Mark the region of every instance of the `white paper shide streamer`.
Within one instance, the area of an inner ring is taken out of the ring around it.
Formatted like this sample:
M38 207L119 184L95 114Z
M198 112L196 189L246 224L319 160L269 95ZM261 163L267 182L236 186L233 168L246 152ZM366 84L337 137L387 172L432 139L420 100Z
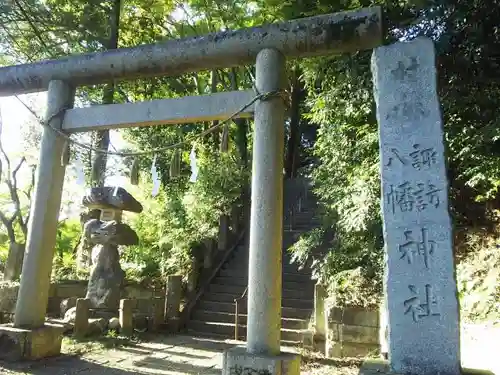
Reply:
M190 182L196 182L198 174L198 170L196 156L194 144L190 153L190 157L191 173Z
M74 163L74 167L76 175L76 184L80 186L85 186L85 180L84 165L82 161L78 155Z
M159 174L156 167L156 155L154 155L154 156L151 168L151 172L153 184L152 195L154 197L158 195L160 187L160 181Z

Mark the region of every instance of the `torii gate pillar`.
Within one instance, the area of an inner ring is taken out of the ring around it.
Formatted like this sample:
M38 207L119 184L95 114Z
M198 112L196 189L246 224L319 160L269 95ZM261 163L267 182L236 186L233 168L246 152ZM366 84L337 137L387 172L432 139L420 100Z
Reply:
M254 119L251 206L249 260L247 338L246 348L237 347L224 353L223 366L223 375L235 374L240 369L249 368L260 373L262 371L271 375L295 375L300 373L300 356L290 353L280 353L282 275L282 236L283 214L283 167L285 104L282 97L278 95L256 102ZM256 57L256 87L259 93L277 92L285 88L285 57L277 49L263 49Z

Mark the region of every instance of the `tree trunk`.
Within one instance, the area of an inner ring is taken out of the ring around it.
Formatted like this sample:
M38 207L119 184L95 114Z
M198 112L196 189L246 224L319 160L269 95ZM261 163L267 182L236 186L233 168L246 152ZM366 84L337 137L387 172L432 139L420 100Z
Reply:
M120 10L121 0L112 0L113 6L110 13L110 35L108 45L106 46L108 50L115 49L118 47L119 30ZM91 176L92 186L104 186L105 182L106 167L107 161L107 155L99 153L94 155L94 159L92 165L92 169ZM109 130L96 131L95 148L108 151L110 140ZM112 104L115 90L114 83L108 83L104 89L103 95L102 104Z
M8 257L6 263L4 271L4 281L14 281L19 279L21 274L22 267L24 256L25 248L25 244L20 244L16 242L9 242L9 248Z
M236 142L240 155L240 156L245 172L248 168L248 142L247 140L248 124L247 120L239 118L234 120L235 124L237 125ZM243 227L246 227L250 217L250 194L248 186L244 185L241 192L241 211L243 215ZM237 72L237 68L232 68L230 73L231 89L235 91L238 90ZM239 219L239 213L233 215ZM238 212L239 210L235 207L234 211ZM234 224L232 225L236 226L239 224Z

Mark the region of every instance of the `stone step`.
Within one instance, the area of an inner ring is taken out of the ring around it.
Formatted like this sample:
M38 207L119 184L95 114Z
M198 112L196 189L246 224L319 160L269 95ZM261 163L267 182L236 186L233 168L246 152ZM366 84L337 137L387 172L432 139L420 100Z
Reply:
M204 311L218 312L233 313L234 315L235 310L235 306L234 302L230 303L221 302L207 301L202 298L197 305L197 308ZM282 318L309 319L312 313L312 309L304 309L285 307L281 307ZM246 314L247 310L247 304L244 300L239 306L239 313Z
M314 299L312 298L306 299L302 299L282 298L282 306L285 307L304 309L312 309L314 305ZM235 294L217 293L213 293L209 292L204 294L202 298L206 301L234 303L235 298L242 296ZM246 303L246 300L243 302Z
M284 261L282 265L282 274L299 275L304 275L311 276L313 271L308 267L303 267L299 269L300 265L295 263L288 263ZM221 271L229 271L229 272L233 270L238 272L243 271L246 275L248 272L248 262L239 261L235 262L230 262L222 266Z
M229 260L229 261L224 264L223 268L228 268L232 267L243 266L243 268L247 268L249 263L248 254L236 254L236 255ZM296 263L292 263L292 256L288 250L283 252L282 257L282 267L290 266L294 269L298 269L299 265Z
M234 323L207 322L203 321L191 320L188 324L188 329L197 332L204 332L217 335L225 336L228 338L233 338L234 336L235 327ZM295 330L281 329L281 339L288 341L293 341L298 342L302 341L302 332L299 330ZM239 325L239 339L245 339L246 335L246 325Z
M234 313L215 312L211 311L196 310L192 315L192 319L196 321L218 322L227 323L234 323L235 317ZM308 321L304 319L282 318L281 321L282 328L287 329L297 330L306 329L308 325ZM247 319L247 314L239 314L238 319L239 324L246 325Z
M211 284L208 289L208 293L225 293L240 296L242 295L246 287L246 286L231 285L221 284ZM284 299L288 298L305 299L313 299L314 291L303 290L283 289L282 292L282 298Z
M292 230L303 233L311 230L312 229L320 227L322 223L320 219L313 215L306 217L294 217L289 220L283 222L283 231L290 232L290 225Z
M247 287L248 281L246 275L242 275L241 277L234 277L236 276L229 277L221 276L217 276L214 281L215 284L224 285L235 285ZM313 291L315 282L311 280L306 282L304 281L296 282L298 281L291 281L285 280L283 283L283 289L302 290L309 290Z
M291 282L303 283L307 283L311 282L311 276L306 274L297 272L283 272L282 277L283 283L290 281ZM230 267L220 270L219 275L225 277L244 277L246 280L248 277L248 270L245 268L228 268Z

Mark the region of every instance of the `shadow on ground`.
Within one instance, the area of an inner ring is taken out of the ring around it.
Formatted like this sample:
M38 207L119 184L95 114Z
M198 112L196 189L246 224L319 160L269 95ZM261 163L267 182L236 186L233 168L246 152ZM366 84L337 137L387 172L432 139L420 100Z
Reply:
M0 370L2 374L19 374L42 375L66 375L81 374L92 375L96 374L119 375L132 375L137 374L137 371L128 370L112 367L76 356L66 356L65 355L54 358L37 361L18 363L0 362Z
M0 361L0 374L5 375L18 375L22 374L37 375L95 375L100 374L121 375L144 374L188 374L219 375L221 371L221 355L224 350L231 348L234 344L209 339L168 335L156 336L144 337L130 341L117 338L105 339L68 340L65 345L66 354L61 356L37 361L11 362Z

